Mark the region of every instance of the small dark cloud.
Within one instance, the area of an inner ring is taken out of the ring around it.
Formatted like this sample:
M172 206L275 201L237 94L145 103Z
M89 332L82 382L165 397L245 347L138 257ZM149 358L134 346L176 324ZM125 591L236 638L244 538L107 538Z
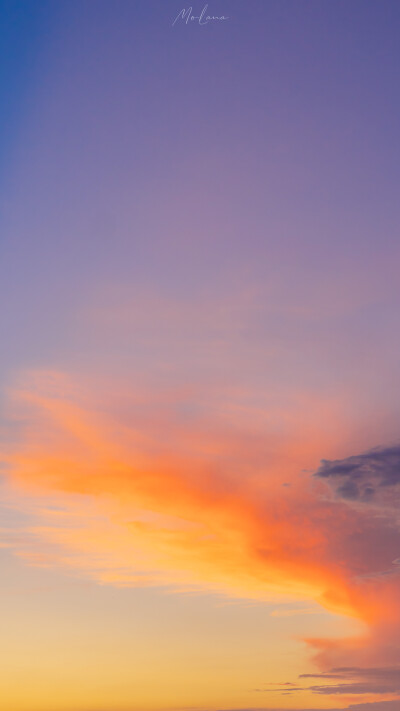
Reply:
M392 447L373 449L367 452L340 460L322 460L320 466L314 475L318 478L328 480L339 498L351 501L371 502L378 501L387 494L393 497L393 490L399 491L400 487L400 444Z

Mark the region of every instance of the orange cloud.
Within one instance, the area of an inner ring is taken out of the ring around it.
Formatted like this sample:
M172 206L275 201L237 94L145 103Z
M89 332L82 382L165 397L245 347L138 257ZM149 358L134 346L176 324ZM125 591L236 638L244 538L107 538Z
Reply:
M347 509L320 500L310 488L309 476L298 475L301 463L315 461L317 445L308 435L309 424L272 435L248 432L199 418L188 422L163 406L152 423L147 416L140 422L140 404L122 419L98 414L79 404L77 394L64 377L56 373L36 376L35 384L13 393L14 420L23 431L4 455L8 468L9 484L30 497L30 510L40 520L26 532L30 544L18 552L34 564L57 564L85 572L100 581L120 585L165 585L180 589L203 588L246 597L265 598L277 593L315 599L327 608L369 620L386 613L368 586L355 583L350 569L331 552L331 541L352 526ZM42 496L61 499L63 514L37 504ZM255 474L248 469L251 461Z

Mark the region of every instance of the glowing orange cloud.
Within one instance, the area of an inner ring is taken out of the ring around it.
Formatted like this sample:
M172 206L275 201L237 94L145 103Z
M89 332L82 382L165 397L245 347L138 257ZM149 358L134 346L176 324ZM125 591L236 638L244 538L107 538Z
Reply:
M24 501L29 494L29 508L40 520L26 533L31 545L19 546L19 554L34 564L63 565L115 585L167 585L177 589L200 588L249 597L264 598L276 593L312 598L328 608L368 621L383 619L396 607L392 599L380 597L373 586L356 581L349 562L338 558L331 541L340 541L352 530L354 517L347 509L323 500L311 488L309 475L297 475L302 465L314 461L320 448L308 435L309 426L265 437L200 419L187 423L166 408L152 420L147 416L140 420L140 406L122 418L101 416L80 405L66 380L59 374L46 375L13 394L14 415L23 433L5 453L9 483ZM57 499L60 511L40 502L53 498ZM249 472L249 460L255 469Z

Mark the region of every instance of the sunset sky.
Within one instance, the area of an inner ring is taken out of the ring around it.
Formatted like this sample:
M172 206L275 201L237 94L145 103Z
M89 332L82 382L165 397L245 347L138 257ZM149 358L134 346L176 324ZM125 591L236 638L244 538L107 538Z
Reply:
M400 710L400 88L400 5L398 0L211 0L184 6L177 0L0 0L0 373L1 377L0 454L0 708L5 711L392 711Z

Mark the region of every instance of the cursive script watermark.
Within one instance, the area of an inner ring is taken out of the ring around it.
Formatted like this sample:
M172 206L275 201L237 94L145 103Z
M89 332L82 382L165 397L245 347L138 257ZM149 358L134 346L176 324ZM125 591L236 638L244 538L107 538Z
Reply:
M199 25L203 26L208 24L209 22L218 20L219 21L224 21L230 18L224 15L220 16L207 15L208 4L206 4L201 12L199 16L193 15L193 7L183 8L178 14L172 24L174 26L178 20L182 20L186 25L193 21L197 21Z

